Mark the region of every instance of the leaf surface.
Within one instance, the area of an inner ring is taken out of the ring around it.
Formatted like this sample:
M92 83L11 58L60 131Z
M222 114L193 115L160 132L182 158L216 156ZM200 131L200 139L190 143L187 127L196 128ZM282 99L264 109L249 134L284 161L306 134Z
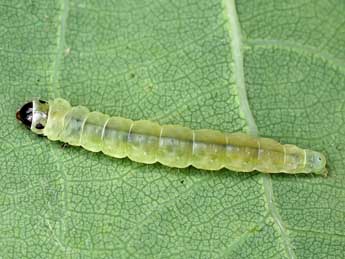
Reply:
M2 116L0 155L0 258L250 258L341 258L345 253L345 129L345 50L345 4L343 0L322 1L223 0L179 0L108 1L44 0L31 1L5 0L0 3L0 109ZM15 120L14 112L24 102L37 95L45 99L61 97L96 110L133 119L149 119L164 123L179 124L194 128L210 128L225 131L245 131L324 152L328 159L329 177L275 175L271 176L257 173L209 172L191 168L180 170L157 165L143 165L124 159L114 159L73 147L62 149L60 144L37 136L21 127Z

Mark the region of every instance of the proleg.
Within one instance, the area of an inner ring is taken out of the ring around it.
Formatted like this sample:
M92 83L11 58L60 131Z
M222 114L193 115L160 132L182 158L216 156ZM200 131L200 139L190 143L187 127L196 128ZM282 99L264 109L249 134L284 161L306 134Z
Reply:
M127 157L134 161L149 164L158 162L169 167L184 168L190 166L206 170L218 170L226 168L232 171L247 172L256 170L265 173L281 173L294 174L303 173L307 174L312 173L327 176L326 159L322 153L288 144L283 145L272 139L255 137L242 133L227 133L214 130L204 129L195 130L176 125L161 125L155 122L144 120L135 121L120 117L113 117L96 111L90 112L85 106L71 106L69 102L60 98L48 101L48 102L36 99L23 105L17 112L16 118L34 133L46 136L51 140L56 140L76 146L80 146L92 152L101 152L112 157L119 158Z

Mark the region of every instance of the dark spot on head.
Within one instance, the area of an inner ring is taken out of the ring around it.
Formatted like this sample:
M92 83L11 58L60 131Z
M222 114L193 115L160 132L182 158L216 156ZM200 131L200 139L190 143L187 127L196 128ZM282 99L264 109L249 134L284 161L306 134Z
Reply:
M35 128L40 130L44 128L44 126L40 123L39 123L35 126L37 127Z
M33 114L33 104L32 102L28 102L23 106L22 107L18 112L17 110L16 116L17 120L21 121L23 124L29 128L31 127Z
M42 104L48 103L45 101L40 99L39 102Z

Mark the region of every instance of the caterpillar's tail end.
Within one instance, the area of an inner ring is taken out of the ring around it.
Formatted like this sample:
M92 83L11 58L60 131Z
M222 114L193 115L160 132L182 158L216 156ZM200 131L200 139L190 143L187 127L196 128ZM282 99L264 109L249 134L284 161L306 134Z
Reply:
M328 175L328 172L326 168L326 160L325 156L321 153L316 151L310 150L306 150L306 161L305 166L306 172L310 173L314 173L314 174L326 176Z

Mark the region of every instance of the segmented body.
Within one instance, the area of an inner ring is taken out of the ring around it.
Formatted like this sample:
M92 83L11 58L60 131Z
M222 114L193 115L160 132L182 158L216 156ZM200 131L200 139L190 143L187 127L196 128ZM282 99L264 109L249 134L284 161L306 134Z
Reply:
M305 150L293 145L283 145L271 139L253 137L243 133L223 133L213 130L194 130L176 125L161 125L157 123L145 120L133 121L129 119L118 117L114 117L98 112L90 112L85 106L72 106L65 100L59 98L49 102L48 121L42 133L52 140L59 140L77 146L81 146L88 150L95 152L102 152L107 155L118 158L128 157L132 160L143 163L151 164L157 162L170 167L184 168L190 165L200 169L215 170L226 168L231 170L244 172L256 170L267 173L276 173L280 172L291 173L309 173L312 167L307 157L309 150Z

